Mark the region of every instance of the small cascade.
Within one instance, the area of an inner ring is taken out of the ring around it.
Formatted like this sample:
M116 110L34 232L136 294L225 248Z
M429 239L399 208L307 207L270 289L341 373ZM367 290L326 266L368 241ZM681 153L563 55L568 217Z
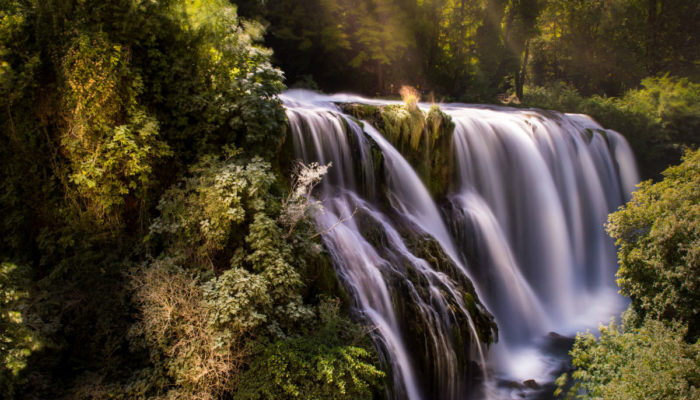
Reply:
M587 116L490 106L440 105L453 123L449 190L433 198L411 163L383 133L377 121L360 121L342 112L336 103L358 103L381 107L393 103L344 95L326 96L304 91L290 91L282 95L289 120L294 156L306 162L333 163L329 173L314 194L324 207L315 219L339 276L353 300L356 316L370 328L374 342L391 378L390 399L454 399L509 398L500 382L534 379L551 381L561 360L551 362L540 346L550 332L567 335L607 320L625 305L615 286L616 259L614 245L602 229L608 214L624 202L638 180L632 154L624 139L616 132L603 129ZM429 105L419 105L425 113ZM497 337L499 342L486 348Z

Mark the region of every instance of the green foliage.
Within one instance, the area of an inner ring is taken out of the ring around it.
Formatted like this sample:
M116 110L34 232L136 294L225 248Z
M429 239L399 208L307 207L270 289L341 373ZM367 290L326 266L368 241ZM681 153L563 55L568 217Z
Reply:
M624 317L622 330L613 322L607 327L603 326L598 341L592 334L578 335L571 354L575 371L559 378L557 393L569 398L618 399L700 399L700 348L698 319L700 280L699 258L700 246L700 150L688 151L680 165L669 168L664 172L664 180L658 183L642 182L630 202L608 217L607 231L617 241L619 262L618 281L622 293L631 297L632 302Z
M184 256L192 268L204 272L208 270L221 275L206 285L208 302L219 304L213 309L224 310L217 318L218 323L232 323L237 326L256 326L265 320L270 328L278 331L280 326L287 327L305 318L308 312L302 304L299 294L302 284L292 253L292 247L283 236L281 228L275 223L275 213L279 212L279 201L270 195L270 186L275 180L269 164L256 157L246 164L232 158L222 159L208 155L190 169L191 175L167 191L159 203L160 217L156 219L151 227L151 233L163 238L167 245L165 253L175 257Z
M256 0L239 1L243 14L267 20L271 25L267 43L275 49L276 56L292 83L306 79L310 74L323 90L351 89L373 95L396 95L403 84L411 84L424 91L434 91L452 98L465 98L494 101L499 90L504 90L512 81L512 70L518 70L522 58L524 40L533 33L537 7L532 8L533 2L492 0L477 2L462 0L365 0L350 2L327 0L286 1L263 4Z
M666 137L676 143L683 143L696 146L700 144L700 137L696 134L700 129L700 84L691 82L686 78L676 78L666 75L659 78L646 78L642 80L642 88L627 92L622 100L627 108L634 113L648 116L654 124L661 127L663 134L656 136Z
M26 367L29 356L40 349L41 343L36 334L27 325L22 316L23 309L27 307L26 302L29 294L26 289L28 285L27 268L3 262L0 265L0 392L10 397L16 394L18 383L22 383L20 374Z
M255 213L264 211L273 205L273 201L269 193L271 184L276 179L270 170L270 164L255 156L248 164L230 158L223 158L215 156L205 156L189 168L189 176L166 191L158 203L159 217L155 219L150 229L152 234L157 234L167 242L171 251L178 253L195 251L184 256L195 260L196 265L214 270L228 268L228 259L222 260L216 257L230 244L237 245L243 241L245 232L241 230L253 217Z
M258 45L264 32L261 24L238 19L236 8L226 1L66 0L28 1L0 0L0 130L0 209L0 255L2 260L0 317L1 333L0 397L63 398L227 398L254 352L249 350L254 339L277 340L298 333L313 317L316 293L304 287L315 283L306 266L316 273L327 260L302 214L293 233L278 223L283 192L270 163L285 137L285 114L277 95L283 89L281 72L270 65L271 52ZM242 148L235 157L228 149Z
M700 4L681 0L664 1L656 0L629 0L607 1L601 0L560 2L552 0L544 3L538 22L541 33L533 40L532 83L539 85L561 81L571 84L587 96L595 93L618 96L627 90L635 88L644 77L659 76L664 73L698 78L697 61L700 57L700 49L697 30L692 28L693 21L700 13Z
M618 280L622 293L632 298L632 306L640 315L667 320L676 320L689 324L689 337L697 339L700 332L700 298L698 294L700 290L700 150L687 153L682 164L667 169L664 173L665 179L659 183L642 182L628 204L610 216L607 228L619 247L618 256L620 265Z
M436 99L456 99L460 101L496 103L508 99L522 99L524 85L545 86L562 81L587 95L621 96L625 91L636 88L645 77L659 77L666 73L699 81L700 37L694 23L700 16L700 5L694 0L574 0L570 1L548 0L359 0L351 2L336 0L305 0L270 2L255 0L239 0L242 14L266 21L270 26L266 41L275 51L276 59L285 71L291 83L307 81L310 77L325 91L357 90L369 95L397 96L399 88L406 83L416 86L425 94L434 92Z
M558 389L555 394L568 398L619 400L636 399L681 399L688 400L700 398L700 343L688 344L683 339L686 332L682 325L675 323L668 325L657 320L649 319L639 328L621 330L614 321L608 326L600 326L601 337L597 339L590 333L578 335L572 351L573 365L576 369L570 376L564 375L557 380Z
M244 332L254 330L264 324L268 318L266 314L271 310L273 301L267 290L267 283L264 277L250 272L242 268L234 267L224 272L221 276L206 283L204 289L207 305L217 312L212 314L210 322L213 326L230 329L235 332Z
M403 59L413 45L401 7L393 1L379 0L360 1L348 3L331 0L312 0L310 1L278 2L261 5L256 1L239 1L243 9L272 20L270 39L281 45L276 52L276 57L284 60L283 64L292 84L308 79L310 68L314 73L314 81L321 81L325 84L333 84L329 77L339 77L345 72L353 71L361 83L368 87L375 87L380 91L389 86L385 80L397 75L390 67ZM324 58L324 63L317 62L320 53L334 56Z
M66 127L60 138L61 147L68 160L70 181L77 186L78 191L98 215L111 214L115 207L124 205L126 196L130 194L142 199L147 188L152 185L153 166L158 160L171 155L168 146L159 139L158 121L138 105L137 98L143 90L141 77L132 73L128 64L129 53L120 46L109 44L102 35L94 38L84 35L78 37L75 43L65 56L63 70L67 88L64 98L66 113Z
M161 257L134 275L135 300L140 312L139 322L132 330L132 343L146 343L153 367L147 378L147 392L165 393L172 398L217 398L235 392L240 385L250 392L261 381L269 385L273 371L258 377L259 369L271 357L282 357L294 372L310 363L323 371L325 375L292 377L276 376L275 381L287 379L279 385L286 387L298 385L334 398L356 393L365 394L380 383L381 373L376 368L365 343L359 347L344 344L348 338L338 329L350 323L333 314L335 330L328 334L326 326L319 329L326 335L322 341L307 339L306 332L320 327L316 312L323 314L324 305L318 309L303 302L303 276L307 262L312 263L318 255L296 247L309 247L305 229L288 230L284 235L280 215L289 215L271 189L275 181L270 164L257 157L247 160L237 156L234 149L226 157L206 156L190 168L189 173L167 191L159 202L160 215L151 226L151 240L163 247ZM299 220L309 217L304 207L294 226L303 227ZM275 369L274 373L287 374L284 369ZM305 191L303 176L300 190ZM317 184L321 175L311 180ZM273 343L267 348L261 343ZM321 376L325 383L316 382Z
M274 343L266 347L262 354L253 363L250 370L245 373L242 378L243 384L234 399L334 399L338 398L351 399L369 399L380 385L383 373L372 364L371 355L367 350L359 347L328 344L317 339L297 338Z
M174 134L176 138L188 141L194 138L198 148L207 152L215 149L212 145L234 143L262 156L271 156L279 147L284 135L284 113L279 100L275 97L283 88L281 71L273 68L269 61L271 52L254 44L261 39L263 31L261 24L239 21L234 6L223 0L209 0L196 3L183 2L176 5L182 8L188 17L180 22L184 29L193 31L199 40L194 75L185 87L197 93L174 93L169 103L175 107L175 120L184 132ZM185 103L191 95L193 103ZM190 119L194 119L198 123L192 124Z
M319 305L320 330L302 336L273 342L265 346L261 353L252 361L250 369L243 374L240 387L233 398L237 400L270 399L369 399L380 393L383 374L376 366L377 361L366 349L367 343L359 346L342 344L349 339L357 340L362 337L358 328L339 317L337 302L325 301Z

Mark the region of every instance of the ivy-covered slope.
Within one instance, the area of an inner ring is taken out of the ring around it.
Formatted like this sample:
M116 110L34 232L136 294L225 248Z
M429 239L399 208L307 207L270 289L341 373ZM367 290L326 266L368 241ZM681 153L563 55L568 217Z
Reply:
M225 0L184 1L0 0L0 325L0 398L182 398L193 399L244 398L369 398L382 394L383 374L365 332L348 320L343 294L301 199L290 195L289 170L281 170L276 156L285 137L285 113L276 95L284 88L282 73L270 64L270 51L257 45L264 30L260 24L238 19L235 7Z

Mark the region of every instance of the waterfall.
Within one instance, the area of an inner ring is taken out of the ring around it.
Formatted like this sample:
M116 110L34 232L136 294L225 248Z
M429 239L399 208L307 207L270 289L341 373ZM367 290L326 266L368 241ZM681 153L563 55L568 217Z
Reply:
M616 258L613 243L602 230L607 214L624 202L638 180L632 154L625 140L616 132L603 129L587 116L489 106L450 104L440 105L455 124L452 140L451 184L447 193L437 203L409 162L375 126L344 114L335 103L351 102L380 105L392 103L345 95L327 96L304 91L290 91L282 95L290 126L294 157L307 162L332 163L332 167L315 194L324 207L314 218L340 278L352 298L355 315L367 325L392 382L387 396L396 399L452 399L509 397L500 381L531 379L550 380L555 367L541 349L541 343L550 331L566 335L606 320L624 305L615 285ZM487 349L485 345L498 336L498 342Z

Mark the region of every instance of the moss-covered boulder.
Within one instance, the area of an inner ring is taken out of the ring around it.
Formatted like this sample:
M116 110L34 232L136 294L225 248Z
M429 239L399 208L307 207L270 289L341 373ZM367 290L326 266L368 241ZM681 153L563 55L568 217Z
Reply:
M455 126L450 116L446 114L436 105L431 106L427 113L418 108L399 104L378 106L356 103L340 103L339 105L344 112L370 124L380 131L386 139L392 143L414 168L433 196L440 197L445 195L449 187L452 150L452 139Z

